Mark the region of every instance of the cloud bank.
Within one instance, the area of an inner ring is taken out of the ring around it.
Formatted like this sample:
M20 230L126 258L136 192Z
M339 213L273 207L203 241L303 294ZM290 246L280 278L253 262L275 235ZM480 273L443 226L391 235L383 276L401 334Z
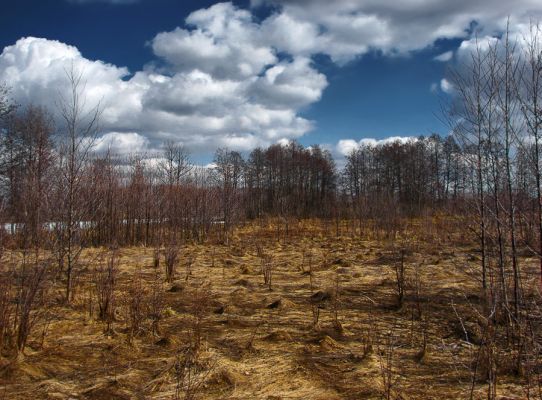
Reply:
M143 70L132 73L125 68L85 58L76 47L56 41L31 37L23 38L4 49L0 56L0 80L10 84L15 100L22 104L33 102L55 110L55 100L67 94L66 70L72 65L85 76L87 104L101 104L103 111L101 122L102 136L97 144L99 148L110 147L119 151L155 150L166 140L184 143L195 152L207 152L221 146L242 150L303 136L314 127L314 122L302 117L303 110L320 100L328 83L326 76L315 68L312 58L318 54L327 55L339 66L372 51L379 51L386 55L406 54L432 45L440 38L464 38L463 51L469 46L472 22L477 21L477 30L490 36L502 29L509 14L514 24L519 24L539 15L541 8L535 0L502 1L392 0L252 0L252 8L270 4L273 11L263 20L257 20L251 10L240 9L231 3L221 3L190 13L183 25L171 31L158 33L149 43L157 59ZM454 55L448 52L435 57L437 61L448 62ZM342 154L351 142L347 140L337 146ZM444 91L453 90L444 79L439 86ZM111 4L126 0L109 0Z

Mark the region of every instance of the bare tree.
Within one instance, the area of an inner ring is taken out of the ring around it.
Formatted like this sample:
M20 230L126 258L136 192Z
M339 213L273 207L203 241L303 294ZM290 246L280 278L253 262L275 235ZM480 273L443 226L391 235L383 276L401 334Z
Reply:
M106 264L97 267L94 272L94 282L99 310L99 317L106 325L106 331L110 332L115 317L116 299L116 291L119 259L116 251L112 251L107 258Z
M159 164L158 168L162 173L163 181L169 186L180 185L182 180L192 169L189 157L190 154L186 147L181 144L177 144L171 141L167 141L164 145L164 149L162 155L163 159Z
M394 263L395 278L397 298L397 305L399 309L402 308L404 301L406 285L405 258L406 252L404 248L399 249L399 257Z
M66 76L69 86L69 92L67 96L63 96L58 105L59 111L64 124L64 135L60 142L58 172L56 185L57 192L56 205L57 215L55 216L57 240L56 250L59 263L59 269L66 271L66 301L71 301L72 288L74 275L83 246L82 228L89 216L86 200L82 195L85 169L95 142L98 131L98 122L100 114L100 104L88 108L86 103L85 92L85 82L83 78L83 72L77 71L73 64L66 72Z
M165 249L165 271L166 281L169 283L173 282L175 277L176 269L178 263L179 253L179 248L175 246L170 246Z
M154 336L160 334L160 322L162 319L165 306L164 290L162 281L158 273L156 273L153 280L150 291L148 299L149 304L148 307L148 316L151 321L151 331Z
M236 202L238 194L237 192L240 187L241 183L244 161L241 155L237 152L224 149L218 149L215 154L214 161L216 165L215 170L216 181L221 191L221 209L223 218L225 241L227 244L229 241L229 234L237 207Z
M19 352L24 351L29 336L36 324L43 315L45 303L45 298L47 275L49 267L47 262L39 262L39 256L37 256L26 265L26 259L23 263L17 297L17 304L15 318L15 325L17 328L16 345Z
M39 323L43 322L47 305L48 280L50 268L50 261L41 257L38 251L31 251L23 250L21 263L14 268L6 271L1 271L0 280L0 354L5 350L13 350L17 353L24 352L28 339Z
M487 89L487 54L483 53L481 46L476 36L476 46L466 64L461 66L466 72L458 70L452 72L452 82L457 91L456 99L459 103L454 103L451 111L452 119L450 123L454 130L454 134L458 139L463 148L464 159L476 171L472 180L472 191L476 194L474 206L477 213L478 234L481 252L482 287L485 291L487 287L487 267L488 263L487 250L487 228L486 189L484 182L486 171L486 155L487 145L483 130L491 126L491 121L486 120L490 114L488 108L490 103L486 97ZM469 156L474 152L474 157Z
M21 224L20 236L22 247L26 248L43 246L42 237L43 225L48 219L48 204L51 194L51 172L55 161L53 146L53 124L52 119L44 109L33 106L29 106L12 117L6 135L5 148L10 160L7 169L7 175L9 183L9 194L8 201L12 222Z
M523 87L520 98L521 104L521 109L525 122L528 136L532 141L533 152L528 152L531 167L535 180L536 202L537 215L536 216L538 235L538 244L537 251L540 262L540 283L542 287L542 169L541 165L542 151L542 66L542 32L539 24L531 23L529 35L525 40L525 45L526 49L525 53L526 61L525 71L521 76L521 83Z
M182 206L183 194L181 188L182 182L192 170L192 166L189 159L189 151L182 145L176 144L173 142L169 141L165 143L164 150L162 155L163 159L158 166L163 183L165 187L164 200L165 213L168 229L167 233L171 236L170 240L178 240L177 235L179 231L185 231L187 224L187 220Z
M125 300L127 315L128 341L130 342L142 332L143 328L143 322L148 314L147 311L149 295L144 285L141 271L138 271L132 279L128 287L128 291L125 295Z
M522 73L516 52L516 43L512 43L510 39L509 20L504 39L504 45L503 58L501 62L502 73L498 101L503 120L503 152L507 198L506 211L507 215L510 246L510 256L512 264L513 278L513 291L515 316L517 320L519 316L520 288L520 270L517 252L517 242L516 221L517 217L513 170L513 166L515 153L517 133L519 129L516 115L519 115L518 104L516 93L516 85L519 77Z

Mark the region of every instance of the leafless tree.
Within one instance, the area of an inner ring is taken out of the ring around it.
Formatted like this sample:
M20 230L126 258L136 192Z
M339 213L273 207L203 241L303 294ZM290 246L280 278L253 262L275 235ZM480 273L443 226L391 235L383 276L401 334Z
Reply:
M119 260L117 252L113 250L107 257L106 265L101 265L97 266L94 272L94 282L99 310L99 317L106 325L106 331L110 333L115 318L116 298L118 267Z
M488 263L487 250L487 215L485 177L487 172L486 161L487 142L484 131L491 128L491 122L487 118L492 115L489 108L493 94L488 91L488 72L487 63L488 55L484 53L476 36L476 47L466 64L461 66L468 73L461 73L462 71L453 71L451 80L457 91L457 96L451 112L453 118L450 122L454 130L454 134L458 139L463 148L463 158L475 171L472 181L472 191L476 194L474 207L477 213L478 234L481 250L481 270L482 286L485 291L487 287L487 267ZM473 152L475 157L470 157ZM459 119L460 123L455 123Z
M399 255L398 259L394 262L394 266L396 287L397 299L397 304L398 308L402 308L404 301L406 285L407 282L405 269L406 271L405 260L406 252L403 248L399 250Z
M157 270L159 269L160 263L160 256L161 252L159 247L156 247L153 251L153 267Z
M37 256L27 264L26 259L23 259L23 264L21 269L17 294L17 305L15 314L16 338L16 346L19 352L24 351L29 336L36 324L43 315L45 304L47 277L49 266L47 261L39 261L39 256Z
M508 222L509 239L510 247L510 256L512 265L513 279L513 290L515 318L519 318L519 308L521 295L520 292L521 285L520 280L520 269L517 252L517 229L516 225L517 215L516 205L515 184L513 174L513 166L515 154L514 148L517 148L517 136L520 126L516 116L520 115L518 107L519 103L516 94L516 86L519 76L523 75L518 59L516 47L517 43L510 41L509 25L509 21L504 38L504 49L502 57L500 61L502 74L500 84L501 88L498 92L498 105L503 121L503 152L507 199L506 200L506 210Z
M85 94L85 84L83 72L77 70L73 64L66 72L66 78L68 82L69 93L61 98L58 104L59 111L64 124L64 134L60 141L59 156L56 186L57 195L55 199L56 204L54 217L57 240L56 250L59 263L59 269L66 272L66 301L70 302L74 275L78 266L79 259L83 246L82 228L89 218L89 211L86 205L86 199L82 196L85 171L88 162L98 133L98 123L101 111L99 104L91 107L87 105Z
M9 205L12 222L20 224L21 228L19 235L21 239L21 246L25 248L44 246L43 239L43 225L48 219L49 203L51 195L51 173L55 160L53 146L53 124L52 119L44 109L31 106L28 106L12 117L6 134L5 149L9 155L10 160L7 171L9 182Z
M532 143L532 151L527 151L530 166L535 179L536 207L537 212L536 216L538 235L538 242L537 251L540 262L540 279L542 288L542 173L541 166L542 152L541 148L542 144L542 38L542 32L539 24L531 22L529 36L524 39L526 63L524 72L521 76L521 84L523 88L520 93L519 99L521 103L521 111L524 118L528 137ZM526 147L531 147L527 143Z
M160 335L160 322L163 317L163 313L166 303L165 303L163 283L158 273L157 272L152 282L148 300L149 305L148 312L148 316L151 321L151 331L153 335Z
M398 376L396 355L397 347L397 338L394 330L389 330L383 337L378 346L378 358L380 369L380 376L382 388L381 389L381 397L386 400L390 400L398 397Z
M190 162L189 155L189 150L181 144L177 144L171 141L167 141L164 145L163 155L163 160L160 162L158 167L162 174L164 183L171 187L176 185L179 186L188 173L192 170L193 167Z
M166 248L165 253L165 269L166 281L170 283L173 282L174 279L179 256L179 251L178 247L172 245Z
M132 339L140 335L143 329L143 324L148 314L146 308L149 306L148 301L148 295L147 290L144 284L141 272L139 270L132 279L128 287L128 291L125 295L125 300L127 315L127 327L129 332L128 337L129 342L132 342Z
M264 283L268 288L270 291L272 288L272 283L273 263L272 256L269 254L265 254L261 260L261 264L262 274L264 278Z
M226 149L218 149L215 154L214 162L216 166L215 171L216 182L220 189L221 193L221 209L224 227L225 242L229 244L229 234L237 208L238 190L242 183L242 177L244 161L241 155L237 152Z

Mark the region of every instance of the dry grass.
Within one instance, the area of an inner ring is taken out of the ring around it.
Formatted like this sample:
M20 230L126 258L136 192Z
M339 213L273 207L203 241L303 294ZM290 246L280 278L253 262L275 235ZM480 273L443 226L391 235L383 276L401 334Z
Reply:
M393 254L389 243L376 240L326 234L319 228L308 226L304 232L278 241L273 227L248 226L236 232L229 246L207 244L183 246L176 277L163 287L165 307L158 335L143 323L138 336L129 330L129 313L119 305L110 331L105 329L91 303L89 289L83 282L72 305L67 306L60 302L49 310L52 316L42 348L40 334L33 335L24 354L15 360L0 359L0 399L173 399L176 391L175 360L181 350L192 343L197 328L201 336L197 360L193 366L195 380L201 380L197 399L339 399L382 398L386 391L383 367L389 368L392 398L415 399L439 399L468 398L470 386L469 364L477 345L466 342L452 306L466 316L478 286L470 277L476 266L471 245L457 243L452 247L411 238L411 251L406 259L406 275L412 276L416 264L424 287L420 298L427 323L427 350L422 355L422 324L414 315L413 299L407 290L402 308L397 308ZM154 248L126 248L120 250L117 282L119 298L130 290L132 278L137 275L148 289L156 280L156 272L165 281L164 272L155 268ZM273 259L273 281L271 291L262 278L255 237ZM512 376L501 376L498 395L515 399L525 395L520 380ZM185 278L186 253L192 257L190 279ZM320 312L318 325L314 327L311 309L316 304ZM484 398L484 385L481 381L475 389L475 398ZM100 250L88 250L83 259L91 261ZM313 277L308 276L307 252L311 254ZM318 290L329 295L310 299ZM534 260L523 259L523 265L534 264ZM339 291L338 302L333 303L337 286ZM391 362L385 362L389 351L393 352Z

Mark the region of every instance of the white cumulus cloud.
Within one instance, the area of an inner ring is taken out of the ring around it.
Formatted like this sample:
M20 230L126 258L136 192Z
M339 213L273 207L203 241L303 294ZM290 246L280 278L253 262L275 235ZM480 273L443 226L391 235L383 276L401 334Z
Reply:
M261 32L260 26L252 21L252 15L248 11L239 9L230 3L218 3L209 8L196 11L189 15L185 22L193 29L178 28L173 31L160 33L152 41L152 47L156 55L162 57L168 61L174 69L181 71L198 69L220 78L248 78L259 74L266 65L274 64L277 60L272 48L265 44Z
M133 151L138 148L158 149L164 140L180 141L195 151L209 151L221 145L246 150L257 145L264 145L274 142L277 137L298 138L313 128L312 123L298 115L298 109L318 100L327 83L325 76L314 70L309 59L297 59L290 62L277 62L261 75L259 70L245 77L218 73L193 68L166 73L143 71L130 75L128 69L97 61L88 60L74 47L60 42L31 37L21 39L11 46L6 47L0 56L0 81L9 82L14 99L21 104L33 103L46 106L58 115L58 102L69 96L67 73L71 68L82 74L85 84L86 105L89 109L99 104L103 110L100 121L101 132L107 133L97 142L99 151L109 147L117 152Z
M542 7L538 0L454 0L333 0L252 0L252 6L257 7L263 4L269 4L279 7L276 15L270 19L269 23L277 27L268 38L280 45L286 39L288 50L302 54L313 53L325 53L338 63L351 60L372 50L380 51L386 54L406 53L433 45L437 39L468 38L470 29L475 22L477 29L491 36L504 28L509 15L514 22L525 22L542 17ZM435 59L445 61L452 55L445 53Z

